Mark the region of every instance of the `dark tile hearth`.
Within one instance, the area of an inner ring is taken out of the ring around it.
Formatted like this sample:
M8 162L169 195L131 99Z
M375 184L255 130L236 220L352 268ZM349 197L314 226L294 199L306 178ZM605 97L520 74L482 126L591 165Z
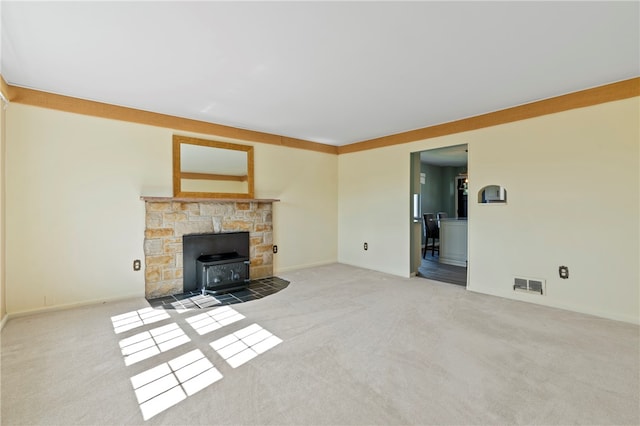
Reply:
M276 277L270 277L250 281L252 282L245 288L216 295L203 295L199 292L195 291L157 298L147 300L152 308L175 309L200 309L218 306L241 303L262 298L278 292L288 286L289 282L283 279Z

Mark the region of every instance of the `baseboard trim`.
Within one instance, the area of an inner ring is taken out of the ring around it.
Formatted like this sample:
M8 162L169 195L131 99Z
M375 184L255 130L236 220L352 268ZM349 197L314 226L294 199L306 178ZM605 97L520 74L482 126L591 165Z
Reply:
M15 312L9 313L6 315L2 321L2 329L6 322L13 319L28 316L44 313L48 313L65 310L81 307L114 302L135 298L140 298L144 299L144 294L129 294L131 295L126 295L110 298L95 299L91 300L60 305L50 306Z
M474 287L470 289L467 285L467 290L477 294L486 295L526 303L537 305L544 307L566 311L589 316L596 318L622 322L635 325L640 325L640 318L633 316L620 315L618 314L604 311L600 311L586 307L573 305L555 301L546 300L544 304L537 300L530 300L525 297L530 296L524 293L516 293L515 295L507 294L502 294L494 292L481 291Z
M1 332L5 325L8 321L9 317L9 314L6 314L2 319L0 323L0 332Z
M302 265L298 265L290 267L282 268L278 268L276 272L274 269L274 275L278 275L279 273L295 271L298 270L312 267L323 266L338 263L336 260L327 260L329 261L325 261L307 264Z

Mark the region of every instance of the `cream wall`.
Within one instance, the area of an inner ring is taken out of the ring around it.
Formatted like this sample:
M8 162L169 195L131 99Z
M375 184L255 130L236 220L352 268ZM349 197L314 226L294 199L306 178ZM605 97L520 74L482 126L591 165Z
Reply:
M410 276L409 252L410 230L409 160L411 152L465 143L469 144L469 175L471 200L484 184L500 184L508 189L508 204L503 206L469 205L469 290L549 305L635 323L639 322L639 173L639 97L454 135L339 156L339 262L404 276ZM547 293L544 297L514 293L511 286L515 275L547 279ZM559 265L569 266L570 278L564 281L558 277ZM362 242L369 240L369 251L362 250Z
M282 199L274 205L274 242L281 249L274 259L275 272L337 261L403 276L410 276L410 234L413 230L410 206L410 152L465 143L469 144L470 193L474 194L485 184L503 184L510 192L507 206L469 205L469 290L575 310L638 323L638 242L639 168L638 135L639 99L634 98L455 135L339 156L264 144L255 144L256 197ZM132 271L132 259L143 259L144 207L138 196L171 196L171 130L38 108L13 103L6 111L6 203L6 305L10 314L144 294L143 273ZM539 297L511 292L513 275L547 279L547 296ZM561 281L557 276L558 265L570 266L570 279ZM361 247L367 241L368 252Z
M483 185L496 184L505 186L508 192L506 206L470 204L470 219L472 228L469 239L471 290L500 296L532 301L620 320L639 323L639 214L640 192L639 181L640 107L639 98L633 98L478 131L473 136L473 148L469 150L470 176L473 181L472 194L476 194ZM509 287L515 276L547 279L547 295L542 297L516 293ZM558 268L561 264L569 267L569 279L559 279Z
M326 154L299 149L286 148L267 144L254 144L254 155L255 191L258 198L273 198L281 200L273 204L274 236L274 244L278 245L278 254L274 254L274 273L337 262L337 239L338 187L337 156L333 154Z
M421 225L413 223L411 215L410 176L410 152L405 145L401 145L349 154L338 155L339 190L338 215L338 261L343 263L403 276L410 276L410 250L409 237L411 227ZM365 241L368 245L368 251L363 249Z
M4 105L0 101L0 324L4 324L7 312L6 305L6 282L5 275L6 270L5 265L5 145L5 117L6 117Z
M144 273L132 271L133 259L143 259L144 205L139 196L172 196L171 164L173 130L80 115L15 104L7 110L6 143L6 303L9 314L118 298L144 295ZM274 242L280 249L274 260L274 272L310 265L335 262L337 258L337 159L335 155L255 143L255 190L257 198L277 198L283 201L274 204ZM209 139L222 138L190 134Z

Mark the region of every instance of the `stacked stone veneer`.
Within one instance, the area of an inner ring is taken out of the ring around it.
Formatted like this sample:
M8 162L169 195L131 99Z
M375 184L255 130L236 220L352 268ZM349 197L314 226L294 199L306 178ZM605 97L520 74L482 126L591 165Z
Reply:
M250 235L250 279L269 277L273 275L273 253L272 202L203 201L191 202L167 201L146 201L146 221L144 247L145 261L145 294L147 298L183 293L183 259L182 236L186 234L217 232L248 231Z

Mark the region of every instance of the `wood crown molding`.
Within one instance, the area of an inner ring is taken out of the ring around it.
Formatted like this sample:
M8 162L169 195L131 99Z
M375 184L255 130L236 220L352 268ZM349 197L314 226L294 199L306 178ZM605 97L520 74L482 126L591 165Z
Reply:
M476 116L459 120L360 142L338 147L338 154L343 154L412 142L489 127L579 108L640 96L640 77L626 80L576 92Z
M10 89L3 76L0 73L0 92L2 95L6 100L10 100L10 94L9 96Z
M256 142L314 151L331 154L337 154L337 147L333 146L284 136L249 130L157 113L92 101L15 86L8 85L8 99L13 102L34 106L74 113L142 124L202 134Z
M373 149L438 137L494 126L574 109L640 96L640 76L630 79L551 98L473 117L341 146L335 146L272 134L199 121L124 107L8 85L2 77L0 81L0 89L7 99L12 102L81 114L203 134L309 150L330 154L343 154Z

